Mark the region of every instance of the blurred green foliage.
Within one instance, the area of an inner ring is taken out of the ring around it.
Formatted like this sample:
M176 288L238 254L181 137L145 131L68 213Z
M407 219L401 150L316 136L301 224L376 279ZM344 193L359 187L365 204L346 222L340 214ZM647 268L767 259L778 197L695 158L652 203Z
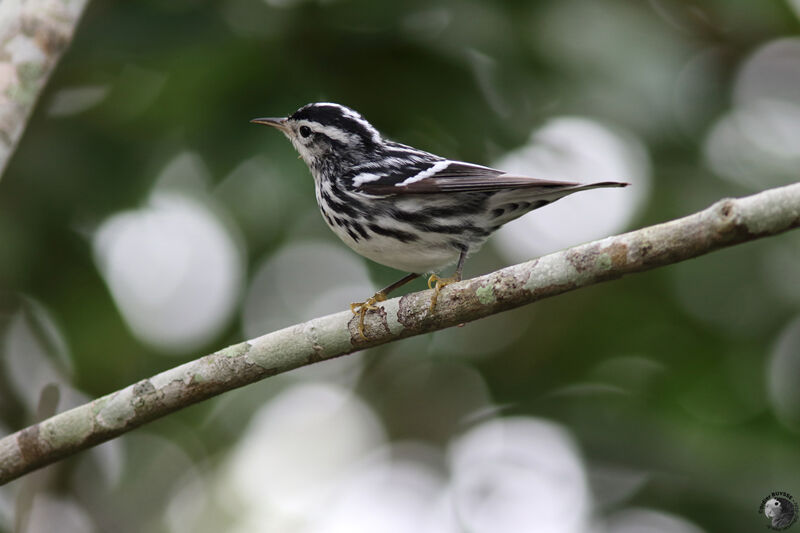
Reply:
M213 341L169 360L134 337L121 316L94 261L90 235L107 217L145 202L162 168L184 150L198 154L208 169L211 189L242 237L249 281L259 264L295 239L322 238L342 247L316 213L312 180L283 137L247 123L251 117L283 115L310 101L335 101L354 107L391 138L455 158L486 164L526 142L531 132L553 116L583 115L626 131L646 145L653 174L651 194L630 227L677 218L722 197L753 191L712 171L704 154L710 129L735 103L735 81L742 64L763 43L797 34L800 24L791 2L750 0L681 1L559 0L483 2L467 0L389 2L347 1L182 1L92 2L71 46L48 85L0 187L0 318L4 327L33 300L46 308L67 344L73 387L94 398L243 338L238 312ZM800 497L799 430L776 419L766 375L778 337L800 309L800 300L781 296L786 284L800 283L798 262L784 279L764 259L800 247L797 235L788 235L572 293L490 319L482 334L497 336L501 350L466 358L440 348L475 325L370 351L354 388L379 414L391 439L447 443L473 407L433 409L459 398L440 396L417 381L388 398L379 370L383 358L398 356L393 381L425 360L476 369L501 413L542 417L558 422L573 432L588 469L609 464L644 473L642 486L600 513L625 505L648 507L682 516L708 531L752 531L763 524L756 511L761 498L773 490L786 490ZM99 531L167 531L160 518L177 478L152 487L156 473L146 469L159 449L143 435L165 436L202 469L216 468L244 431L252 413L291 381L280 377L172 415L128 437L122 480L108 494L127 499L103 509L104 498L83 487L99 470L79 456L49 469L41 490L76 496ZM242 162L257 156L281 179L279 189L223 189L221 184ZM10 432L34 421L5 370L0 378L2 423ZM59 92L78 87L102 87L102 99L84 110L59 114L51 111ZM473 276L504 264L489 245L466 269ZM258 211L259 198L276 193L281 204L277 221ZM396 271L369 264L375 286L394 280Z

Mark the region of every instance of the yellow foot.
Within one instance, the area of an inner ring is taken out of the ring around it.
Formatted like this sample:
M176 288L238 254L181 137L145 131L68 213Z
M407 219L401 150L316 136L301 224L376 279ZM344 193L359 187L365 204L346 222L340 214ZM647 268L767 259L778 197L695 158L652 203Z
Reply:
M440 290L450 284L461 281L461 278L458 274L448 278L441 278L435 274L432 274L428 281L428 285L429 289L434 289L434 293L431 299L430 306L430 313L434 311L438 298Z
M382 292L378 292L364 302L351 303L350 306L351 312L355 315L359 315L359 323L358 327L359 333L363 340L367 340L364 329L364 321L367 310L376 310L379 308L375 304L386 300L387 296Z

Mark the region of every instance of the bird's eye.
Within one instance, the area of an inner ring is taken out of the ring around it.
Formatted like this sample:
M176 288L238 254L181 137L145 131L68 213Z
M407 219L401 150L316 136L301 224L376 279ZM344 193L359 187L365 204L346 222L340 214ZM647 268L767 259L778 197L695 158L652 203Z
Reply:
M309 136L311 133L311 129L307 126L304 125L299 128L299 132L301 136L305 138Z

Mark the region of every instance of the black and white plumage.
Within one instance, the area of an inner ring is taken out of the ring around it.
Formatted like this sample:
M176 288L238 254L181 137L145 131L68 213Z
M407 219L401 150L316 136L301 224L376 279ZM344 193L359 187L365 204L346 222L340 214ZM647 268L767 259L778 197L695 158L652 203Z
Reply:
M590 184L547 180L511 174L484 166L451 160L386 139L356 111L334 103L312 103L301 108L288 117L256 119L252 122L270 125L282 131L290 140L310 169L315 182L317 201L327 224L346 244L358 253L376 262L400 270L419 274L438 271L481 246L490 234L507 222L574 192L601 187L621 187L628 184L613 182L602 182Z
M354 251L380 264L411 273L363 302L351 304L351 310L360 316L358 330L365 339L364 315L393 290L424 273L433 273L428 284L435 283L430 309L434 311L440 288L460 279L463 265L468 254L479 249L489 235L506 223L572 193L594 188L627 186L623 182L601 182L588 184L540 179L512 174L480 165L451 160L386 139L356 111L334 103L311 103L284 118L259 118L251 121L277 128L287 136L309 168L314 179L317 203L328 226ZM455 276L441 279L435 273L457 260Z
M771 519L771 525L773 529L787 529L796 519L796 508L793 502L784 497L779 496L770 499L765 503L764 510L765 515Z

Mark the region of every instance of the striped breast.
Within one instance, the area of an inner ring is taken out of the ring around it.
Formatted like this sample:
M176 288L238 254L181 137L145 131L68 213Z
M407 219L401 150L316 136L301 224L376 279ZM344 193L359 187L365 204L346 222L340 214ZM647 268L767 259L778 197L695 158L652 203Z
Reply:
M475 250L483 243L490 233L480 222L486 218L487 195L474 193L449 196L418 198L412 196L396 197L375 197L333 186L331 182L319 181L316 188L317 201L326 223L342 241L359 254L378 263L403 271L421 273L436 271L456 261L462 249Z

